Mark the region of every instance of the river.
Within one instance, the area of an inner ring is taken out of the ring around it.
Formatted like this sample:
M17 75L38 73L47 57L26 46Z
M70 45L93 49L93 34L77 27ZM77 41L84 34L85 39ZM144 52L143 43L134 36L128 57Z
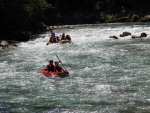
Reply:
M69 26L73 29L69 29L65 26L61 26L64 28L53 30L59 36L64 32L72 37L73 44L53 44L45 46L49 39L49 32L43 33L35 39L33 39L27 42L23 42L16 48L0 50L0 112L3 113L150 113L150 41L150 23L117 23L113 24L82 25ZM54 53L56 53L63 63L63 67L70 72L70 76L65 78L53 77L46 77L40 72L47 65L49 60L58 60ZM143 32L147 33L149 36L141 39L131 39L131 36L123 37L118 37L125 31L129 31L133 35L139 35ZM115 35L120 39L110 39L109 36L112 36ZM45 36L45 38L41 37Z

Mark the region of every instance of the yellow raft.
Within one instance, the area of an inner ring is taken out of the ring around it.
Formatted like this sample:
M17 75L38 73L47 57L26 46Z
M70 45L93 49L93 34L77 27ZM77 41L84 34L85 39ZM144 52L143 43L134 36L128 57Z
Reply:
M57 43L64 44L71 43L71 41L67 40L61 40ZM55 44L52 42L48 42L46 45Z
M70 43L72 42L68 40L60 40L59 43L63 44Z

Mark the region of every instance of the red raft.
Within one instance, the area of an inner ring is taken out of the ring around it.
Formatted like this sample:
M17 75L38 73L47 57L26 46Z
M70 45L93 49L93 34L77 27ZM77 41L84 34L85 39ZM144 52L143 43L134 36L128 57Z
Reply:
M60 77L68 77L69 76L69 72L50 72L46 70L48 69L42 69L43 76L44 75L47 77L53 76Z

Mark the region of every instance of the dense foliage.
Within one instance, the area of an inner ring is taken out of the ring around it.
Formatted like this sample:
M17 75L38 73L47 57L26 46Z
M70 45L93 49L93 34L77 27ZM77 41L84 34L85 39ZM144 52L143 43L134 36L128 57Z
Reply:
M51 8L51 5L49 4L44 0L0 0L0 17L1 19L0 24L2 28L1 27L0 35L1 39L7 39L24 40L28 40L28 37L30 33L30 31L35 32L37 32L42 25L46 18L45 13L45 11L49 8Z
M45 25L50 25L71 24L76 24L95 23L99 23L108 22L114 19L121 17L130 17L134 14L138 14L136 15L142 16L150 14L150 6L149 8L150 1L148 0L94 0L0 0L0 18L1 18L0 22L1 28L0 35L1 39L7 39L24 40L28 40L29 33L30 34L36 33L43 29Z

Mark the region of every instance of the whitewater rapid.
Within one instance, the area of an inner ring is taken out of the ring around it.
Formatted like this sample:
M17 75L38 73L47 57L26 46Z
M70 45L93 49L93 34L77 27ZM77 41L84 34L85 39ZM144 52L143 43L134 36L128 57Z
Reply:
M20 112L25 113L29 112L56 113L69 113L73 112L78 113L115 113L123 113L134 112L138 113L143 112L148 112L150 103L150 92L149 88L150 79L149 75L150 71L150 54L149 50L150 46L150 23L117 23L115 24L107 24L85 25L78 25L70 26L71 30L66 26L62 26L62 28L53 30L58 37L63 33L63 32L71 36L73 44L51 44L47 46L46 44L49 40L50 32L43 33L27 42L23 42L16 48L0 50L0 99L0 112ZM51 77L46 77L40 72L47 65L49 60L58 60L55 54L57 54L63 63L63 67L70 72L70 76L65 78ZM143 32L147 33L149 36L141 39L131 39L132 35L139 35ZM123 37L118 36L126 31L131 32L131 36ZM120 39L111 39L108 37L116 35Z

